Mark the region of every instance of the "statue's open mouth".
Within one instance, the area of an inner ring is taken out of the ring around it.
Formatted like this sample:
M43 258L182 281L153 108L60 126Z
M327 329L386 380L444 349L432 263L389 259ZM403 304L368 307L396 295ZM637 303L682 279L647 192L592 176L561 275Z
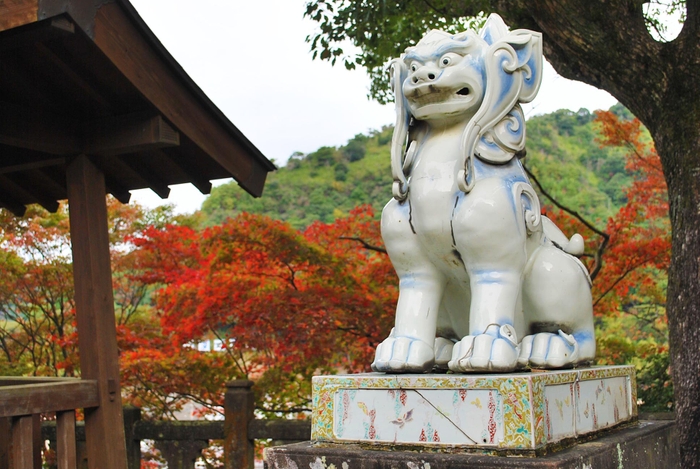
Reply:
M406 97L419 108L431 104L446 103L457 100L462 100L466 97L472 94L471 88L463 87L455 92L454 89L440 90L431 86L428 92L421 93L421 90L415 89L412 94L406 93Z

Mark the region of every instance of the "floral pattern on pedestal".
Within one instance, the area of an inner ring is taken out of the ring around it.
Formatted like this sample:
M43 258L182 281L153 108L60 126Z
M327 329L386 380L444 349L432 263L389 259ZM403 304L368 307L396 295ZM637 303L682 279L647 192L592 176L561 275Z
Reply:
M634 389L634 369L630 365L572 370L492 375L401 375L369 374L315 377L313 384L312 440L317 442L350 443L369 443L375 445L409 445L439 448L534 450L555 442L593 432L633 419L637 412Z

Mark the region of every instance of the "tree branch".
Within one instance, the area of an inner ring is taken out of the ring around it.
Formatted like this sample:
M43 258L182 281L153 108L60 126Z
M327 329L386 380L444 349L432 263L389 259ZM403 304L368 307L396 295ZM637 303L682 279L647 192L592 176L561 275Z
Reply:
M350 240L355 241L359 243L366 249L382 253L387 254L386 249L381 247L372 245L368 243L363 239L358 237L347 237L343 236L338 239L345 240Z

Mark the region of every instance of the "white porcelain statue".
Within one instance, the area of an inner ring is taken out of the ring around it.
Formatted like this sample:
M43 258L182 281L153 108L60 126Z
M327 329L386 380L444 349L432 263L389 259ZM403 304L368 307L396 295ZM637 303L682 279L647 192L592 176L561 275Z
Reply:
M499 16L491 15L480 34L469 31L455 35L433 30L391 64L398 117L392 144L393 198L382 212L382 237L401 283L395 325L389 336L377 347L373 370L401 373L430 371L436 368L458 372L511 371L523 368L564 368L593 360L595 347L590 280L585 266L574 256L583 253L583 239L577 233L569 240L541 211L539 201L519 161L525 146L525 120L519 103L530 102L538 92L542 73L541 33L524 30L510 31Z

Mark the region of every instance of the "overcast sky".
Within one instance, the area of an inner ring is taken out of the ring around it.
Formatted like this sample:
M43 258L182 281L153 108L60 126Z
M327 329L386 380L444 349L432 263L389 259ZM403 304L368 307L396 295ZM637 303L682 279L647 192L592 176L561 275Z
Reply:
M367 99L369 81L363 70L348 71L340 64L333 68L328 62L313 61L305 37L314 32L315 23L303 18L306 0L145 0L130 0L134 6L158 38L192 78L233 123L270 159L281 166L294 151L309 153L323 146L340 146L356 135L394 122L393 105L383 106ZM586 85L559 77L547 63L539 95L533 103L524 107L526 117L566 108L574 111L584 107L590 110L607 109L617 101L609 94ZM150 207L164 203L174 203L178 213L198 210L204 198L192 185L172 186L170 198L164 201L149 190L134 191L133 200Z

